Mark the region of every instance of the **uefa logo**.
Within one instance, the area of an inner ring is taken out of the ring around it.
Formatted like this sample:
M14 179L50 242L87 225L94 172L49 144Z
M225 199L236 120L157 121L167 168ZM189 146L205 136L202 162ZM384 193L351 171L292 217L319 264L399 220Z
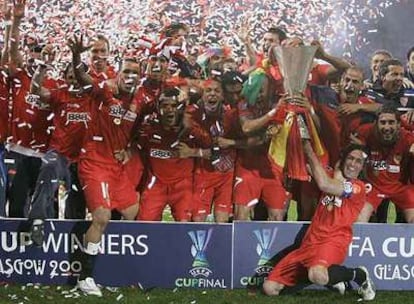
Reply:
M256 274L260 275L264 274L268 274L273 268L270 261L272 256L271 248L275 240L278 228L268 229L259 229L252 231L256 237L258 242L256 248L256 252L259 257L259 259L257 264L257 268L255 270Z
M206 250L211 238L213 228L211 228L207 230L188 231L188 235L190 236L192 243L191 249L191 253L193 257L192 270L191 268L190 273L193 277L202 276L207 277L213 272L209 269L209 265L206 254Z
M224 278L216 277L210 277L213 273L208 262L206 252L212 236L213 228L206 230L201 230L189 231L187 232L192 242L190 249L191 254L193 258L192 263L192 267L189 271L190 277L180 277L175 280L175 287L208 288L227 288L226 283Z

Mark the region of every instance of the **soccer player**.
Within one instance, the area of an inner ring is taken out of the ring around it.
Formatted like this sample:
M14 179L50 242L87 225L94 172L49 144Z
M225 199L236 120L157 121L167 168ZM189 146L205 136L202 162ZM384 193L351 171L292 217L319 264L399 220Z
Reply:
M396 206L401 209L407 222L414 223L414 185L406 183L403 178L405 172L409 167L408 162L414 154L414 135L401 127L400 114L393 102L383 105L378 113L376 121L372 124L361 126L357 131L359 140L367 145L371 152L367 168L367 180L368 182L367 201L361 213L359 220L364 222L368 221L371 214L378 206L384 198L390 198Z
M358 178L367 160L368 151L365 147L358 145L351 145L343 150L339 166L330 174L326 172L313 150L310 141L304 140L303 147L309 163L312 175L323 193L320 199L316 212L299 248L290 253L280 261L270 273L263 286L264 293L272 297L289 291L290 287L297 285L302 280L307 280L315 284L323 286L332 286L340 282L353 280L360 286L359 292L364 300L373 300L375 296L375 288L365 267L360 267L353 269L341 265L346 258L348 247L352 240L352 225L356 220L365 202L365 185Z
M94 101L91 106L91 122L86 134L79 163L79 178L84 189L87 205L92 214L92 222L85 236L85 246L81 255L82 271L79 277L77 286L84 294L102 296L102 292L95 282L93 276L94 262L99 250L102 236L111 218L111 210L115 209L119 211L125 220L134 220L138 210L137 194L135 190L135 185L131 181L125 169L125 163L128 159L126 152L139 111L139 103L135 96L135 87L138 81L139 70L140 66L137 62L125 60L116 82L116 90L110 90L106 83L96 83L91 76L86 73L82 66L80 59L81 53L88 49L83 44L82 37L77 37L69 43L73 54L73 63L76 80L82 85L100 91L101 96Z
M194 120L197 123L213 137L213 146L208 149L201 149L193 152L197 158L194 182L194 196L193 221L203 222L210 213L214 203L214 217L216 222L228 222L229 216L232 212L232 195L234 171L234 165L236 157L236 152L235 148L239 148L243 146L242 140L237 140L241 135L241 130L236 109L224 106L223 93L221 85L217 80L209 79L202 82L203 89L203 93L199 103L193 107L191 113Z
M271 122L276 111L275 100L273 94L272 79L262 71L258 71L250 75L250 79L246 81L242 92L247 101L239 103L239 117L243 133L248 136L261 138L256 146L247 149L239 150L236 162L234 192L235 216L235 220L245 220L249 219L251 211L261 198L267 207L269 214L268 220L283 220L285 212L288 194L283 185L283 168L268 158L269 144L266 134L272 130L276 129Z
M21 41L20 37L21 25L23 19L25 15L26 5L26 0L19 0L14 2L12 10L12 22L10 31L9 62L9 107L8 122L9 126L8 135L8 141L11 145L11 150L17 151L8 154L7 158L11 158L15 160L16 166L16 173L9 189L9 217L26 217L26 206L28 201L28 195L33 192L41 164L40 156L47 151L50 134L46 133L52 122L46 118L51 114L50 108L40 106L36 102L37 98L29 93L32 76L36 68L37 62L44 48L50 48L50 45L44 46L37 43L33 44L26 55L24 61L22 54L19 50ZM45 81L45 86L51 88L56 87L56 81L48 77ZM50 51L49 56L54 56Z
M144 190L142 192L138 220L153 221L160 221L165 207L170 205L174 219L178 221L190 221L191 217L194 159L187 152L187 147L193 148L197 147L206 148L211 146L211 136L194 123L188 114L184 114L185 106L183 101L179 100L180 91L176 88L168 88L163 90L157 104L158 113L156 117L147 121L142 127L138 140L138 144L145 158L147 177Z
M78 161L86 131L91 119L91 114L90 107L92 102L99 97L99 91L95 89L91 91L85 88L78 83L75 77L73 65L69 64L64 72L64 77L66 81L62 86L56 89L49 89L44 86L45 75L50 67L50 62L46 61L46 55L43 51L42 59L44 64L39 65L33 77L31 87L31 93L39 97L39 103L49 105L53 111L53 131L50 143L50 148L43 158L43 162L40 170L32 200L32 206L28 218L32 220L31 233L31 238L35 245L41 246L44 238L44 218L55 218L54 208L55 195L59 187L60 182L63 181L67 190L70 191L71 185L71 175L69 171L70 164L79 162ZM86 64L81 64L79 68L87 69Z

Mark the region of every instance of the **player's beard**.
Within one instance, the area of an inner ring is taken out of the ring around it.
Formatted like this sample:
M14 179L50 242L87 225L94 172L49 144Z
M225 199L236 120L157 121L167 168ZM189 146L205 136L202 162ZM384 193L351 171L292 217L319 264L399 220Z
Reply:
M394 130L387 132L386 132L378 130L376 131L379 133L379 137L381 144L383 144L385 146L391 146L395 144L398 140L399 138L399 134L398 130Z

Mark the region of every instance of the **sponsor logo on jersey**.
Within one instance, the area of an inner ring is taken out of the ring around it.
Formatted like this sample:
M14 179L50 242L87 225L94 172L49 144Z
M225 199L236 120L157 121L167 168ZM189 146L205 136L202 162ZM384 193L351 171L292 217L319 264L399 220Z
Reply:
M87 112L67 112L66 117L66 121L69 122L87 122L90 120Z
M164 159L168 159L173 158L173 153L170 151L166 150L156 149L152 148L150 151L150 157Z

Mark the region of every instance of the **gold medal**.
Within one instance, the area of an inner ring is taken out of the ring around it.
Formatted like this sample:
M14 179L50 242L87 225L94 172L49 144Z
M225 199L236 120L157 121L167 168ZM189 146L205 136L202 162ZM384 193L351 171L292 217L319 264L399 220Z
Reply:
M113 122L114 122L115 125L120 125L121 123L121 119L119 118L114 118Z

